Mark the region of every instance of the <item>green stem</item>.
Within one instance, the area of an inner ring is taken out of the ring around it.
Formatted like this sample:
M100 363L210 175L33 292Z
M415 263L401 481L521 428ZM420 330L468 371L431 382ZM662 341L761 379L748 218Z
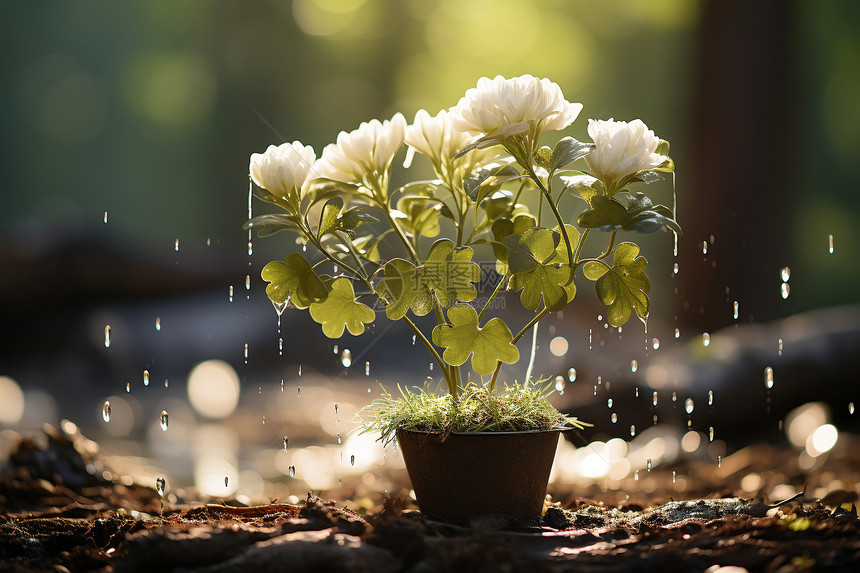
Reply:
M550 190L545 187L533 169L529 166L529 176L535 181L542 193L546 198L550 208L556 220L565 243L571 271L575 268L574 263L573 250L566 228L565 224L552 198ZM573 273L572 271L568 283L573 280Z
M478 315L479 323L487 311L491 303L497 295L502 285L505 283L509 273L506 272L499 281L496 286L494 290L491 294L489 298L486 302Z
M610 242L606 249L604 253L599 256L598 259L603 259L607 257L611 252L614 246L616 238L617 232L613 232L610 239Z
M413 263L418 265L419 261L417 253L394 218L392 217L390 211L383 205L380 206L385 213L392 227L405 247Z
M580 257L586 240L591 231L590 227L583 232L578 245L576 252L572 261L576 261L574 264L578 266L580 262Z
M401 320L405 322L412 330L415 335L425 346L432 355L439 365L442 371L445 376L449 391L453 396L457 395L456 387L452 386L454 382L451 378L446 364L435 348L434 348L430 342L414 323L413 321L406 316L404 316Z

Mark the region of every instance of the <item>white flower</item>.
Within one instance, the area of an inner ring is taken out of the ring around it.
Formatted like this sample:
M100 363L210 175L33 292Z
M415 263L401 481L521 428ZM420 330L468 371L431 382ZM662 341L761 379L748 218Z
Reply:
M304 146L298 140L291 143L285 143L279 146L270 145L263 154L253 153L250 158L249 171L254 183L276 196L285 198L294 190L301 189L316 158L314 150L311 146Z
M597 120L589 119L588 133L595 143L595 148L586 158L586 162L595 174L604 178L622 178L640 171L653 169L661 165L669 157L655 153L660 139L639 118L629 122L609 120Z
M329 144L324 148L320 159L313 168L314 176L340 181L361 183L365 185L379 185L382 179L386 179L388 170L395 155L403 144L406 121L402 113L397 113L392 119L381 122L375 119L361 124L358 129L348 132L339 132L336 144Z
M492 80L483 76L478 82L476 88L470 88L451 111L452 124L456 129L475 135L484 135L500 141L511 135L529 132L536 143L543 131L563 129L573 122L583 108L582 104L566 101L558 85L546 78L538 79L530 75L525 75L510 79L498 75Z
M469 143L471 136L465 132L454 129L452 125L451 114L445 110L440 111L436 116L431 117L428 112L422 109L417 112L413 124L406 127L405 136L405 142L419 152L431 158L435 164L440 164L442 159L449 159Z

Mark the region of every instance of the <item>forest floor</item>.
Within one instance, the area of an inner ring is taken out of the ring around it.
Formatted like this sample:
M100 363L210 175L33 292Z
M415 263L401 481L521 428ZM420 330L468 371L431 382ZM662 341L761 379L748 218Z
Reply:
M46 427L46 441L24 440L11 454L0 482L0 571L147 571L225 572L230 571L583 571L587 572L654 571L836 571L860 571L860 524L854 503L860 463L860 438L844 434L827 461L828 478L848 485L830 490L819 499L798 487L797 495L776 501L739 497L736 476L716 473L712 464L658 470L683 472L687 485L681 502L656 493L632 497L621 490L603 491L593 488L556 497L563 501L548 502L544 515L519 524L487 517L465 528L424 519L406 495L383 496L367 511L350 510L348 501L323 499L309 492L304 503L242 506L237 501L166 503L151 486L117 484L90 470L97 451L93 443ZM741 450L744 476L756 471L766 477L768 468L796 468L797 454L785 445L760 444ZM789 483L803 483L809 476L783 471Z

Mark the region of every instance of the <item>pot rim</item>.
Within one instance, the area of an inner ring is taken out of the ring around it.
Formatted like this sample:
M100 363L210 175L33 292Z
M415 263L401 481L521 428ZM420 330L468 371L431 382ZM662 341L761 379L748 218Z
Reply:
M448 434L453 435L470 436L474 435L478 436L489 435L512 435L535 434L572 431L577 428L564 428L562 429L540 430L506 431L488 431L466 432L459 432L453 431ZM443 435L443 432L435 431L425 431L402 428L398 427L397 431L409 432L410 433L428 435Z

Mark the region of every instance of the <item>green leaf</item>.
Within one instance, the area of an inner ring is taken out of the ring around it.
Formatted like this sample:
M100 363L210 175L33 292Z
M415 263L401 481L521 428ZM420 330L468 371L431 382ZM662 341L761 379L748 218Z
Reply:
M656 154L668 156L670 148L669 142L661 139L658 144L655 150Z
M321 211L317 234L318 240L327 234L332 233L337 229L338 217L344 203L342 198L338 197L332 197L324 205Z
M386 301L386 314L390 320L400 320L410 308L416 316L423 316L431 312L435 299L444 307L452 306L457 302L469 302L477 296L477 291L471 283L479 282L481 278L481 271L479 266L471 261L473 250L467 247L455 250L453 241L446 239L440 239L431 246L424 264L416 267L408 261L398 258L390 260L384 267L384 277L380 282L377 290Z
M578 221L580 227L606 231L633 231L642 234L647 234L655 232L663 228L668 228L680 234L681 229L677 222L672 219L672 211L664 205L654 205L648 197L641 193L636 192L629 200L629 205L625 207L618 197L623 193L611 198L600 195L593 196L590 201L591 209L580 214Z
M291 214L282 214L266 214L255 217L244 223L243 229L251 229L256 231L259 237L263 237L271 235L284 230L303 233L298 217Z
M347 198L356 196L360 194L361 185L322 178L318 178L311 181L308 185L301 200L301 210L305 214L311 206L321 201L327 200L333 197L338 197Z
M603 183L598 179L589 175L579 172L575 175L565 176L559 176L564 185L564 191L572 194L576 194L587 202L594 196L599 194L603 194Z
M441 229L439 222L443 205L440 200L418 195L414 196L410 195L398 199L397 210L404 214L405 218L400 221L402 225L406 230L415 235L431 238L437 236Z
M298 197L294 190L288 198L278 197L264 189L254 186L253 191L254 196L259 199L282 208L295 216L299 216L299 212Z
M588 155L594 148L596 144L580 142L571 137L565 137L558 142L552 153L552 157L548 169L550 174L554 173L556 170Z
M446 363L456 366L463 365L472 354L471 366L476 374L485 375L492 373L499 361L509 364L515 363L519 358L519 351L512 342L513 336L506 324L500 318L493 318L482 327L478 326L478 315L473 307L466 305L458 305L448 309L448 320L452 323L438 325L432 332L433 343L440 347L444 348L443 359Z
M279 312L283 311L288 302L300 309L308 308L312 303L324 301L328 295L328 291L318 275L317 276L306 259L300 253L290 253L283 261L273 261L264 266L261 272L262 279L269 283L266 287L266 294Z
M561 240L560 233L543 228L528 229L522 236L513 235L506 238L504 242L507 248L508 263L512 276L509 289L515 291L522 291L520 297L521 304L528 310L537 310L542 298L548 309L552 311L562 308L568 301L568 292L575 294L575 287L564 288L570 276L570 267L557 263L558 247L564 248L564 259L567 259L566 248Z
M649 300L646 293L650 290L650 283L645 272L647 262L644 257L637 257L640 248L634 243L625 242L618 245L615 251L613 263L611 267L602 262L590 261L584 265L583 272L589 280L596 280L595 287L598 297L608 308L607 319L610 326L619 327L628 321L633 310L644 320L649 313Z
M501 165L495 164L491 164L484 168L479 170L469 177L464 180L464 187L468 195L474 200L476 204L481 204L484 199L499 190L504 183L521 176L518 170L512 164L506 163Z
M371 214L366 206L356 206L343 213L338 219L337 230L345 232L353 237L356 229L365 222L372 223L379 222L378 218Z
M321 324L323 332L328 338L340 338L343 334L345 328L354 336L362 334L365 329L365 325L373 322L376 316L373 310L366 305L357 301L351 281L343 276L334 280L328 297L322 302L315 302L310 305L310 314L313 320Z

